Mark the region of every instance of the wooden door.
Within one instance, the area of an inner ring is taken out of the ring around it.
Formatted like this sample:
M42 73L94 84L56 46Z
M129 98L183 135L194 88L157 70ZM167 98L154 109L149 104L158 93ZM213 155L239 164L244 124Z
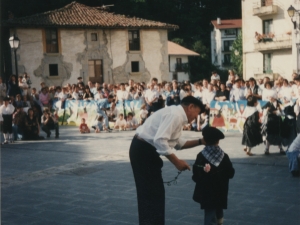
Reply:
M103 65L102 60L89 60L88 63L89 70L88 73L89 77L89 81L96 82L104 83L103 82Z

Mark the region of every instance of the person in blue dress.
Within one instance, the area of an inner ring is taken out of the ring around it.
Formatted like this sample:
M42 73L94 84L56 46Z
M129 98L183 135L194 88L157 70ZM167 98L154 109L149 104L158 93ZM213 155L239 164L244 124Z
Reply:
M109 95L107 99L100 99L96 101L97 111L98 118L99 116L103 116L105 122L105 126L108 128L109 128L109 124L108 117L105 111L110 107L111 106L109 106L112 101L113 103L114 97L113 95Z

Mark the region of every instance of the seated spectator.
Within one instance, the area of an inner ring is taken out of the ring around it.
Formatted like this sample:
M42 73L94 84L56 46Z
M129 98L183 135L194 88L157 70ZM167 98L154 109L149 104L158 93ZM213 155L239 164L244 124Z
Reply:
M89 130L87 123L86 125L85 120L83 117L81 120L81 125L80 123L79 129L81 134L88 133L90 133L90 128Z
M208 88L203 94L203 99L202 97L203 104L205 104L207 108L210 108L210 104L212 100L213 102L216 93L213 91L213 87L212 84L208 84Z
M94 94L91 92L89 87L87 85L85 88L85 93L83 95L83 99L86 100L93 100L94 98Z
M141 107L139 115L140 121L141 126L145 121L147 118L148 112L146 108L146 104L143 104Z
M135 130L139 125L138 121L137 120L133 115L133 113L129 112L131 113L128 113L127 119L127 123L126 128L130 130Z
M97 124L92 128L95 128L95 133L100 133L102 131L109 131L105 124L105 122L103 116L99 116L97 120Z
M116 120L115 124L114 129L125 130L126 128L126 120L124 118L123 114L119 114L119 118Z
M118 113L118 108L117 110L115 102L112 102L110 105L110 109L106 111L108 118L109 121L114 122L116 117L117 117Z
M14 106L17 108L18 107L23 107L24 103L23 102L20 94L17 94L14 102Z
M25 126L23 138L25 140L37 140L44 139L44 138L39 136L40 131L40 127L39 124L38 119L34 114L34 112L32 108L31 107L28 111L28 114L25 120Z
M23 138L23 135L25 127L25 121L27 114L24 112L22 107L17 107L15 112L12 117L13 119L13 127L14 140L16 141Z
M228 101L229 99L229 92L226 88L225 84L223 83L221 83L220 86L220 91L219 89L216 93L215 100L218 101Z
M23 77L19 76L21 77L18 77L18 84L22 94L22 96L27 95L28 88L28 84L25 82L27 81L23 82Z
M237 79L236 81L235 79L235 84L231 91L230 92L230 101L231 101L235 102L240 100L244 100L246 99L244 94L245 90L241 88L241 83L239 79Z
M44 110L43 112L43 116L41 118L41 127L43 131L47 134L47 138L49 138L51 134L51 130L55 129L55 138L59 138L58 123L55 123L55 121L51 115L50 111L48 110Z

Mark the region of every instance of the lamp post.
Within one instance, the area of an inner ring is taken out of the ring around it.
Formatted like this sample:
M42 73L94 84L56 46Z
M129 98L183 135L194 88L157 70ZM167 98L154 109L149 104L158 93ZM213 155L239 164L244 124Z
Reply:
M17 56L16 52L19 46L20 42L19 38L14 35L9 38L9 43L11 48L14 52L15 61L15 65L16 79L16 83L18 86L18 69L17 60Z

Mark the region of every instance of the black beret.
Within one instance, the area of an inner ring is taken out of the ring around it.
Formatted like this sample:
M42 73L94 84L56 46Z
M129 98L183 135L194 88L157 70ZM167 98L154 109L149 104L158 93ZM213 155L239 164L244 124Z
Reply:
M202 134L204 138L205 142L206 141L212 142L217 141L221 139L224 139L225 137L223 133L218 129L214 127L207 127L203 129Z
M8 97L6 97L2 100L5 101L10 101L10 98Z

